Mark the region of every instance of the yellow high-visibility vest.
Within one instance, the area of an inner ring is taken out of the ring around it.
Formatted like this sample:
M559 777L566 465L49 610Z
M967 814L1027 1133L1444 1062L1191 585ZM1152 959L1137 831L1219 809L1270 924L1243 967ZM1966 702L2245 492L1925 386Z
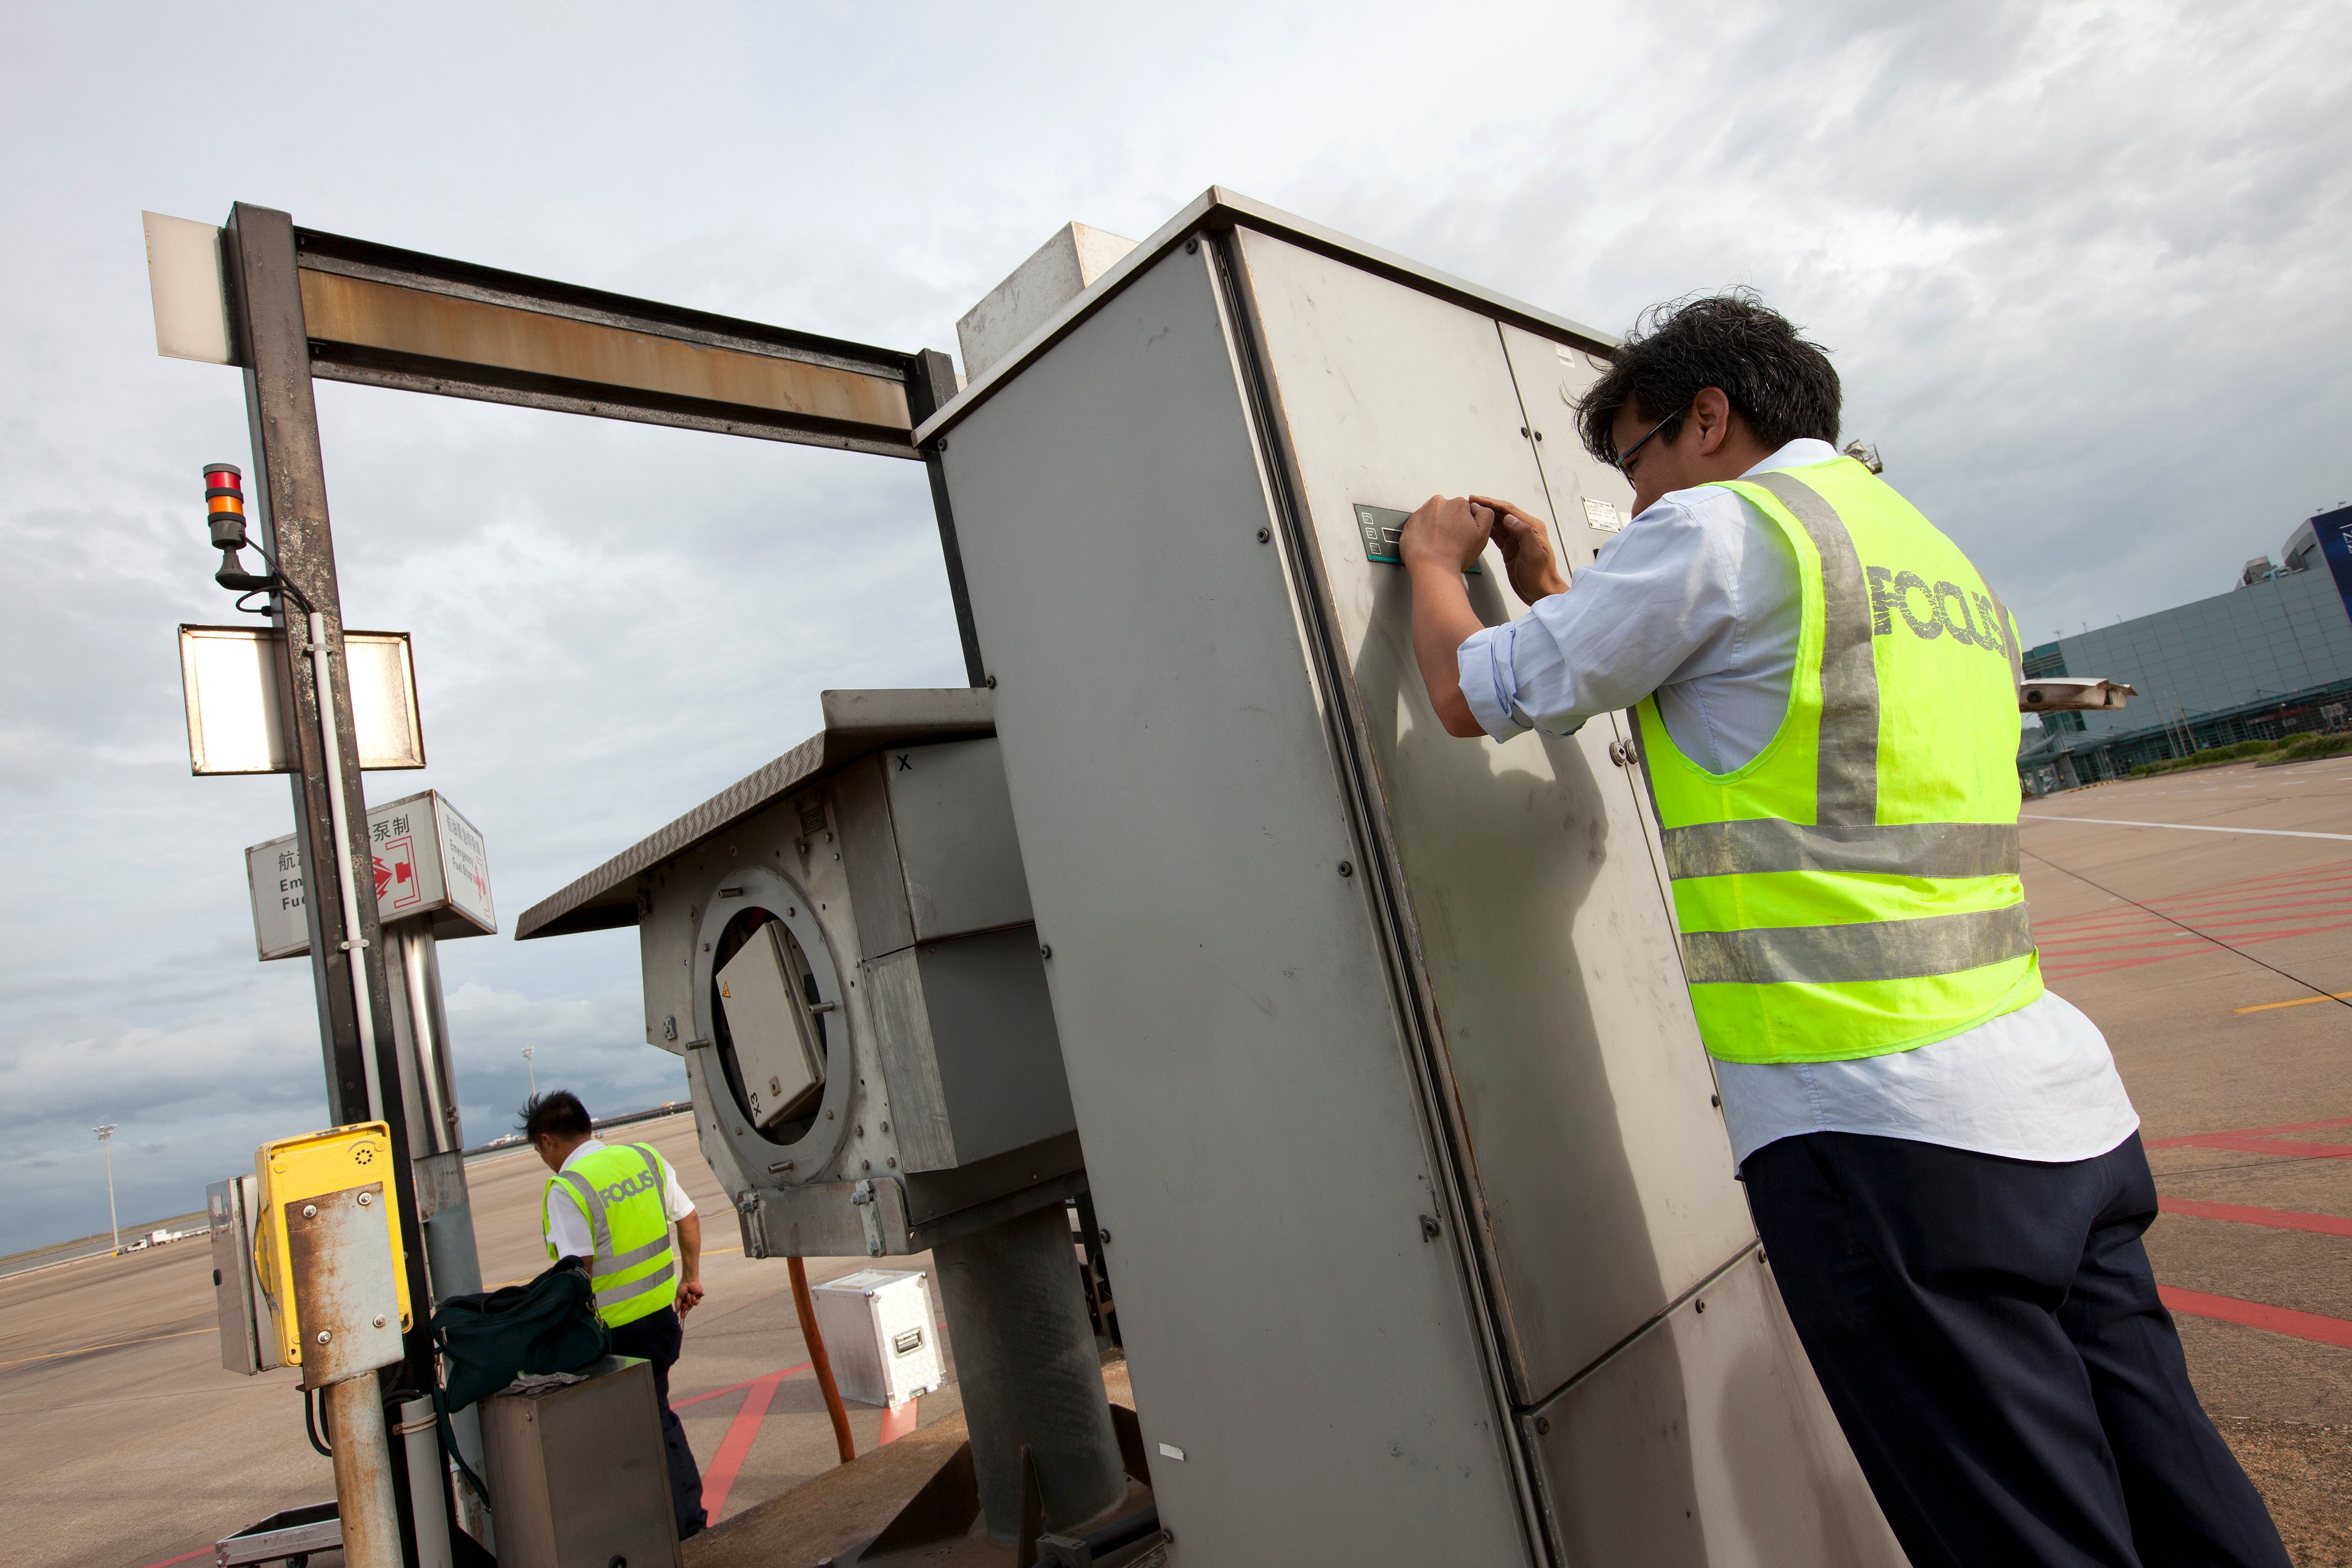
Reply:
M547 1204L560 1189L588 1220L595 1256L590 1270L597 1316L609 1327L617 1327L659 1311L675 1301L679 1282L664 1199L667 1171L658 1153L645 1145L626 1145L600 1147L549 1179L542 1192L542 1234L548 1236ZM551 1238L546 1242L551 1260L557 1255Z
M1723 483L1777 524L1795 553L1802 595L1801 636L1786 716L1759 756L1729 773L1709 773L1673 744L1653 695L1637 707L1644 773L1662 832L1690 991L1706 1049L1721 1061L1755 1063L1848 1060L1908 1050L1948 1038L2033 1001L2043 990L2018 870L2019 641L2011 616L1959 549L1860 462L1845 458Z

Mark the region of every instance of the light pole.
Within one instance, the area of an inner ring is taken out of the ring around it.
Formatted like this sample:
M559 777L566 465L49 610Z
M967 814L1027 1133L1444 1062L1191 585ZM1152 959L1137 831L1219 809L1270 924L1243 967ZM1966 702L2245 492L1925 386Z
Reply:
M110 1222L113 1243L113 1251L117 1256L121 1250L119 1226L114 1192L111 1180L110 1154L110 1135L116 1129L116 1124L109 1124L91 1129L100 1141L104 1152L110 1211Z
M530 1074L530 1092L532 1098L536 1099L535 1069L530 1062L536 1050L532 1047L522 1047L521 1054L526 1062L527 1071Z

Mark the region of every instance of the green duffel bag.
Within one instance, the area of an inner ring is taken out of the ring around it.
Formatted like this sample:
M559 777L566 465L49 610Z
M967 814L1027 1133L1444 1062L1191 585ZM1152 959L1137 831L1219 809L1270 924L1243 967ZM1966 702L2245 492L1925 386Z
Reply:
M609 1354L610 1333L596 1316L586 1260L566 1257L528 1283L446 1299L430 1318L431 1333L446 1364L443 1408L454 1412L504 1388L519 1375L543 1375L578 1371Z

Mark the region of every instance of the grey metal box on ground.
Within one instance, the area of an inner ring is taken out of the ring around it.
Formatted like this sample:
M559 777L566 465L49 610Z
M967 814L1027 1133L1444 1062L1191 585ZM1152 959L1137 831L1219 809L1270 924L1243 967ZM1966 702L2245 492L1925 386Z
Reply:
M610 1355L590 1368L586 1380L491 1396L480 1403L480 1426L500 1568L605 1568L623 1561L632 1568L677 1568L678 1551L659 1409L650 1363Z
M935 1314L923 1272L865 1270L814 1288L810 1295L840 1394L845 1398L874 1406L894 1406L942 1386L944 1376Z

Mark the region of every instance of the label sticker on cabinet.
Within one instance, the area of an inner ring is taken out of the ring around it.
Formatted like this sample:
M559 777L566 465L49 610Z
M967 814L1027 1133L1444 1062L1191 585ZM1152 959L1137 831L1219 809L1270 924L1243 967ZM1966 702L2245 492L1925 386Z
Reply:
M1367 560L1377 563L1402 564L1398 551L1401 530L1412 513L1396 509L1359 504L1353 507ZM1465 575L1483 575L1482 567L1475 560L1465 569Z
M1626 519L1618 507L1611 502L1586 497L1581 501L1589 527L1599 531L1616 532L1622 531L1626 525Z

